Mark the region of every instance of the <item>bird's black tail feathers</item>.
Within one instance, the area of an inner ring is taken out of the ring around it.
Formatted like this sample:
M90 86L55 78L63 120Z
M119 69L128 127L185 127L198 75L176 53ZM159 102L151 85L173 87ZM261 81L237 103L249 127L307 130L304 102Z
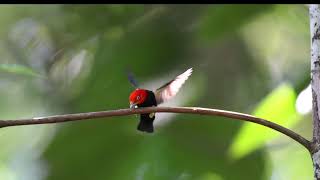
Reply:
M155 117L154 113L150 113L152 114L141 114L140 117L140 121L137 128L140 132L141 131L149 133L153 133L154 131L153 122L155 118Z

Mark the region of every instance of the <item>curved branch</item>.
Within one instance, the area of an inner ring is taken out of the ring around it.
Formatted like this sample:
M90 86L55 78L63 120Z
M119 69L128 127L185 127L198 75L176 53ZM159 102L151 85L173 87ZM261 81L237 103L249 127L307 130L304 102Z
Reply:
M214 109L195 107L146 107L148 108L128 109L122 109L106 111L92 112L72 114L58 115L54 116L31 118L32 119L10 120L0 120L0 128L3 127L25 125L44 124L66 122L71 121L75 121L89 119L110 117L119 116L125 116L129 115L147 113L158 112L177 113L196 114L201 115L218 116L230 118L238 120L248 121L268 127L281 133L288 136L302 145L310 151L310 142L306 139L293 131L282 126L267 120L246 114L224 110Z

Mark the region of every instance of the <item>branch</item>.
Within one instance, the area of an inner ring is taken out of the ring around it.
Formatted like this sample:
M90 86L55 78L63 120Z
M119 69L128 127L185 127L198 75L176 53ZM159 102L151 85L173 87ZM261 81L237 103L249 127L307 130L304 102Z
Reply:
M320 121L319 117L320 113L319 109L320 101L320 31L320 13L319 6L317 5L310 5L310 21L311 43L311 86L312 90L313 108L313 143L316 144L320 144Z
M123 109L106 111L71 114L60 115L45 117L41 117L29 119L13 120L0 120L0 128L3 127L23 125L45 124L54 123L58 123L62 122L75 121L89 119L110 117L119 116L126 116L128 115L139 114L157 112L180 113L193 114L214 116L218 116L230 118L237 120L241 120L251 122L265 126L270 128L283 134L288 136L302 145L310 151L310 142L303 137L291 130L270 121L260 118L246 114L236 112L214 109L195 107L147 107L149 108L127 109Z
M320 31L320 9L319 5L310 5L309 8L310 23L311 43L311 87L312 91L313 117L313 138L312 143L310 148L311 152L314 169L314 176L316 180L320 180L320 117L320 111L319 107L320 103Z

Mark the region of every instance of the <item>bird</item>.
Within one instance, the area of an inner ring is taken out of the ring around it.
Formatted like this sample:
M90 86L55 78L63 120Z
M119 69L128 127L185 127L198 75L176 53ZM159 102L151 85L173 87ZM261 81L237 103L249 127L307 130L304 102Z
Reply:
M191 75L193 71L193 68L189 68L184 72L155 90L154 91L146 89L139 88L139 86L132 73L128 73L128 78L130 82L136 89L130 93L129 98L130 108L150 107L157 106L162 103L166 102L176 96L182 86ZM154 128L153 123L155 119L155 113L146 113L144 114L140 114L140 120L136 130L148 133L154 133Z

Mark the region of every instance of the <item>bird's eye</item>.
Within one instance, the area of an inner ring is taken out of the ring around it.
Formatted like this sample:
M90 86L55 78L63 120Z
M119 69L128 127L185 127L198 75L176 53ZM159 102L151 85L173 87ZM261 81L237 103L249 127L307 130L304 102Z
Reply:
M139 100L140 100L140 96L137 96L136 99Z

